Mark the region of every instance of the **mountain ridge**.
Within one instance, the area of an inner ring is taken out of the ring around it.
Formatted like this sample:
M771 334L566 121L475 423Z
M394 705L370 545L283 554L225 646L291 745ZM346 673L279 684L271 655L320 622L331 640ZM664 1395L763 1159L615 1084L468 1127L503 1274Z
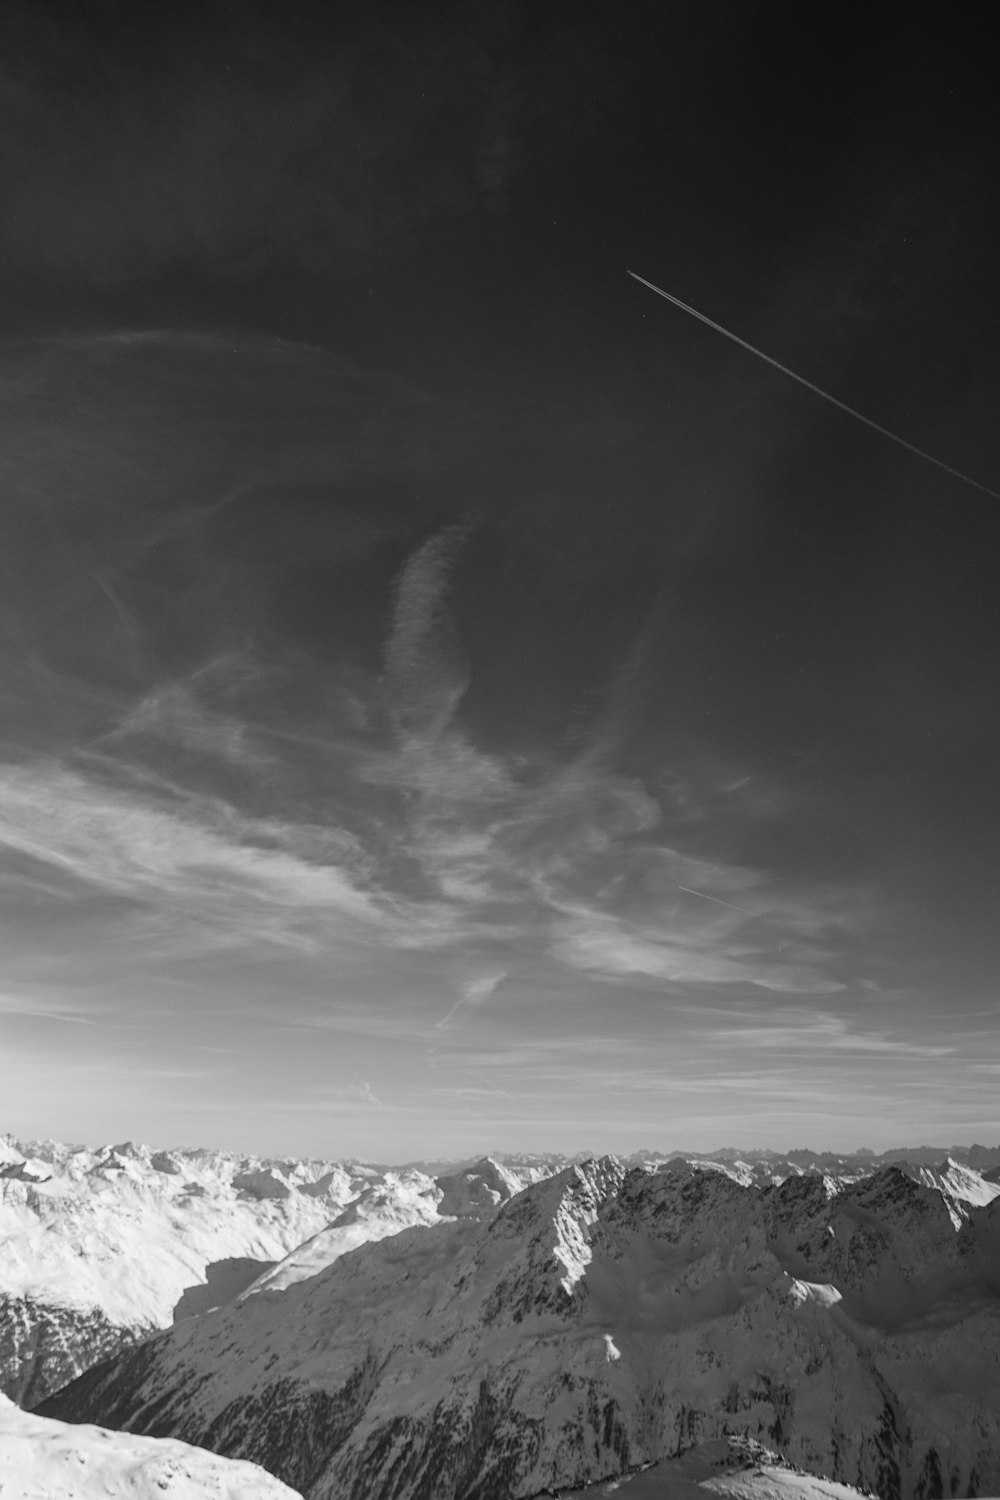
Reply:
M435 1177L417 1168L388 1168L354 1160L265 1158L202 1147L157 1149L131 1140L95 1148L40 1141L18 1142L10 1136L0 1138L0 1389L24 1404L34 1404L94 1363L180 1319L249 1293L255 1285L304 1279L346 1251L414 1224L429 1225L444 1217L489 1214L519 1190L565 1171L571 1164L553 1154L497 1153ZM726 1148L714 1158L674 1158L666 1164L674 1171L708 1171L746 1185L766 1186L819 1170L830 1191L881 1169L874 1152L849 1158L797 1151L796 1159ZM957 1159L932 1164L901 1163L908 1176L941 1190L955 1226L1000 1193L1000 1183ZM664 1166L655 1155L637 1163L644 1171Z

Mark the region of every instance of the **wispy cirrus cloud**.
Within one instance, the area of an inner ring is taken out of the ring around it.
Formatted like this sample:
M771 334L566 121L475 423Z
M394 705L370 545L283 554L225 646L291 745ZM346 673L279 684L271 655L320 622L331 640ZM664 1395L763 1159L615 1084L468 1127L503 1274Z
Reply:
M340 1085L316 1086L292 1096L270 1097L264 1096L257 1103L257 1107L265 1113L345 1117L351 1119L360 1113L367 1116L376 1111L385 1111L388 1106L373 1090L369 1081L361 1080ZM407 1105L397 1100L392 1100L393 1113L407 1113Z
M811 1053L817 1055L831 1053L881 1056L898 1060L929 1060L953 1057L960 1049L940 1032L924 1040L889 1033L826 1011L804 1012L787 1008L779 1008L753 1016L741 1017L738 1025L727 1025L720 1015L713 1024L713 1043L723 1047L731 1045L740 1049L762 1050L775 1053Z
M843 991L847 982L830 968L844 952L851 952L874 918L871 893L824 886L791 894L762 872L688 856L657 840L660 806L640 784L601 765L583 764L523 778L489 760L484 765L464 746L461 777L449 785L446 754L437 762L433 782L410 815L402 834L411 853L460 920L477 912L519 924L525 941L548 952L554 963L610 983L639 976L671 984L751 984L777 993L821 995ZM471 763L488 791L480 802L471 795L467 773Z
M377 1096L368 1080L359 1081L335 1086L327 1086L314 1091L314 1101L320 1109L333 1110L363 1106L380 1110L385 1108L383 1101Z
M400 732L408 739L435 742L452 719L469 682L469 667L447 604L448 578L468 528L454 524L434 534L413 552L396 581L390 626L385 645L385 686L391 713Z
M0 991L0 1016L25 1018L31 1020L50 1020L75 1024L92 1025L96 1023L100 1010L99 1006L77 995L60 993L49 988L42 990L31 990L23 988L14 991Z
M444 1098L522 1108L526 1089L574 1094L583 1079L623 1097L655 1094L667 1069L650 1062L650 1039L668 1022L683 1057L693 1029L720 1026L720 1046L702 1064L716 1080L751 1020L718 1016L720 994L805 1010L845 992L850 957L881 908L870 890L791 880L726 849L759 779L731 756L650 757L639 742L658 676L664 618L653 610L637 637L617 642L566 724L509 737L494 726L520 709L517 681L504 705L477 697L478 651L505 650L507 615L468 631L484 556L495 537L482 513L353 490L373 476L438 468L451 442L448 415L425 441L410 398L312 351L155 337L84 345L70 353L71 412L48 452L52 527L32 532L27 565L4 600L13 640L34 643L19 665L34 706L51 701L59 735L11 737L0 765L0 868L34 918L52 892L87 937L92 978L138 962L150 978L139 998L114 995L147 1028L166 1028L172 1005L192 1016L208 993L214 1019L196 1022L210 1046L216 1023L255 1059L275 1041L298 1068L327 1075L294 1112L369 1117L380 1099L417 1111L421 1085L406 1072L412 1054ZM47 476L32 468L16 431L12 450L26 518ZM105 507L76 529L71 506L76 469ZM53 365L35 354L34 426L51 407ZM788 1019L774 1053L801 1062L809 1047ZM225 397L211 424L196 421L195 397L210 384ZM628 1005L635 1046L615 1047L613 1014ZM782 802L776 773L751 808L755 818ZM855 1049L828 1029L829 1057L887 1056ZM105 405L114 412L104 452L93 436ZM60 606L55 627L44 616L42 579ZM188 988L163 1005L165 976L180 976ZM74 951L70 937L49 964L61 976ZM282 1086L269 1107L281 1115L295 1090ZM389 432L370 416L388 394ZM260 399L265 387L279 403L276 424ZM110 398L123 388L126 420Z
M756 948L747 940L705 930L685 929L679 922L673 935L668 929L653 933L636 929L614 918L588 910L569 922L553 944L553 956L571 966L612 982L634 975L673 983L722 984L749 984L777 992L810 995L833 994L847 986L825 974L817 965L786 959L764 947Z
M198 693L200 684L225 672L240 671L240 664L229 661L213 661L187 679L158 684L124 715L118 726L105 739L107 746L120 748L129 742L154 741L187 753L207 757L236 765L256 773L264 772L275 759L252 741L252 733L247 723L236 714L214 706Z
M461 718L472 671L450 595L474 527L462 521L440 526L413 545L383 603L381 680L355 673L341 683L354 705L341 745L326 732L295 734L277 717L253 654L211 651L189 673L155 680L123 707L86 773L79 758L9 767L8 844L49 878L77 879L123 897L200 910L223 930L268 932L278 941L321 945L334 920L391 945L446 949L495 942L546 953L555 966L607 983L644 975L663 983L750 983L778 992L831 993L838 987L819 939L834 920L832 893L818 891L794 903L757 871L671 849L664 834L691 812L665 773L654 787L616 767L619 743L641 709L655 629L647 622L604 696L590 731L555 749L516 755L478 745ZM233 405L251 457L225 444L226 495L191 511L146 518L110 568L94 554L101 578L114 580L102 603L115 630L134 600L119 579L123 564L188 527L196 541L209 523L218 528L267 446L246 424L261 368L275 359L296 391L305 375L364 403L361 377L314 352L254 346L240 350L226 377L251 398ZM223 349L146 338L111 347L99 372L90 346L81 349L84 408L118 361L136 365L139 382L154 380L147 355L165 361L187 402L186 364L220 364ZM357 468L357 459L324 447L310 397L295 457L300 472ZM213 791L226 767L245 775L249 813ZM314 757L305 774L314 811L304 818L288 749ZM338 546L354 557L372 542L338 533ZM154 449L171 469L162 434L156 428ZM766 941L746 925L765 919L771 926ZM128 475L115 471L111 493L117 495ZM726 788L744 780L727 765ZM34 372L44 386L49 374L43 360ZM317 794L327 776L336 795ZM174 785L161 785L169 765Z
M443 1016L435 1024L436 1029L443 1029L449 1026L462 1011L479 1009L487 1004L507 976L506 969L498 972L482 974L465 980L461 983L459 997Z
M335 845L342 863L316 863L295 850L306 831L269 819L251 819L220 799L188 797L184 802L156 801L55 763L0 766L0 842L71 880L123 898L168 902L218 918L231 917L242 928L252 927L262 909L287 912L290 929L297 909L319 909L362 924L381 925L386 917L373 899L353 882L346 868L358 851L350 835L326 829L321 832L327 847Z
M494 934L545 954L557 966L606 984L641 979L668 985L751 985L776 994L833 995L848 983L836 970L838 957L855 945L875 906L871 893L828 885L791 891L760 870L672 847L665 834L690 821L689 794L679 814L668 776L655 794L640 776L622 774L615 762L621 719L631 717L635 704L635 650L623 665L623 686L600 708L592 737L573 744L570 755L507 756L477 748L461 723L461 704L471 676L447 607L451 579L460 562L464 528L454 525L436 533L411 554L397 581L386 644L384 686L395 726L394 742L359 758L354 773L362 782L395 790L402 797L396 842L450 916L452 937ZM724 779L729 796L747 783L728 764Z

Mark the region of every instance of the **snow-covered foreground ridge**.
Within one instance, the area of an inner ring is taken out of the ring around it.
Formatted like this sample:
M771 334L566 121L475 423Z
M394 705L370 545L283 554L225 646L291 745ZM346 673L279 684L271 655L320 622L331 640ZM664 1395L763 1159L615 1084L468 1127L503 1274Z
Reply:
M492 1213L437 1222L362 1246L321 1269L194 1318L92 1370L42 1406L47 1415L175 1436L260 1463L313 1500L512 1500L593 1482L736 1432L773 1444L804 1470L896 1500L1000 1493L1000 1202L963 1206L895 1166L840 1187L816 1173L790 1177L778 1184L744 1186L722 1171L672 1167L652 1172L603 1157L524 1188Z
M23 1412L0 1394L0 1500L148 1500L156 1494L166 1500L297 1500L296 1493L256 1465L222 1458L178 1441L133 1436L86 1425L70 1425Z

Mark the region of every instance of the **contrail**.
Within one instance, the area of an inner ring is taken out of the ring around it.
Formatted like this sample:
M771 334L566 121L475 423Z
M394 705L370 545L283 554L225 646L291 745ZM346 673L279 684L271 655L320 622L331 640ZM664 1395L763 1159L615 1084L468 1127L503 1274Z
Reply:
M877 432L956 478L993 498L1000 500L1000 494L974 479L966 475L884 427L816 385L689 305L630 270L628 274L643 285L738 345Z
M696 891L690 888L684 887L678 885L677 889L689 894L696 896L752 917L759 915L747 909L703 892Z

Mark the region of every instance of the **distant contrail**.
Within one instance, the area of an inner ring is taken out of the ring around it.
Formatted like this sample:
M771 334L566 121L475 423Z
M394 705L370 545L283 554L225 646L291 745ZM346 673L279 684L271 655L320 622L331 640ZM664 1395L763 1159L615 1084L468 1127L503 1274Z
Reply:
M691 895L696 896L752 917L759 915L747 909L703 892L677 885L677 889Z
M748 351L877 432L956 478L993 498L1000 500L1000 494L974 479L964 474L882 426L821 388L674 296L633 272L627 271L631 277L698 320Z

